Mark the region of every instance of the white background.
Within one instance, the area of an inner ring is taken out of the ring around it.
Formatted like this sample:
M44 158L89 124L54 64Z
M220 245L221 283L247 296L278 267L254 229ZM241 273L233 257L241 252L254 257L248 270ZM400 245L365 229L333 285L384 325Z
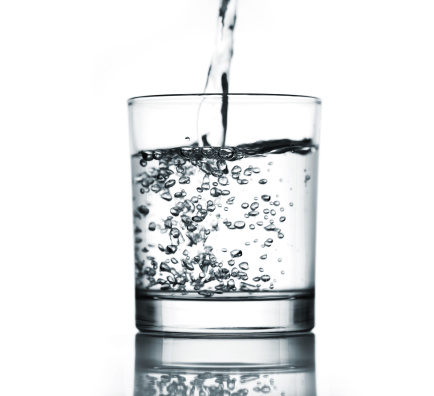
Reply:
M0 163L1 181L0 230L1 378L0 389L4 395L125 395L132 395L134 323L133 256L129 150L126 99L135 95L202 92L214 40L218 0L32 1L2 1L0 16ZM433 353L433 210L434 76L432 1L395 1L328 1L240 0L230 90L234 92L288 93L319 96L323 99L319 199L317 270L317 375L319 395L434 395L430 365Z

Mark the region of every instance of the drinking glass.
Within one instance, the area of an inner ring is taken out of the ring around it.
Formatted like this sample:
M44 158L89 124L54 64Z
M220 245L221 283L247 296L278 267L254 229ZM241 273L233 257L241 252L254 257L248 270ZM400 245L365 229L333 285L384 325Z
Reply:
M191 95L169 95L136 97L128 100L132 167L136 289L136 326L142 331L205 333L233 333L307 331L314 327L315 248L320 99L313 97L289 95L255 94L195 94Z

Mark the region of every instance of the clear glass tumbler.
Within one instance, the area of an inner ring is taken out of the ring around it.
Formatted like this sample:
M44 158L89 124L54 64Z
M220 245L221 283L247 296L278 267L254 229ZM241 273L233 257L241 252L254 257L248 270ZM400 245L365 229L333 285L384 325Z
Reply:
M314 279L320 100L314 97L287 95L249 94L197 94L193 95L169 95L136 97L128 101L131 138L136 285L136 325L140 331L223 333L305 331L314 327Z

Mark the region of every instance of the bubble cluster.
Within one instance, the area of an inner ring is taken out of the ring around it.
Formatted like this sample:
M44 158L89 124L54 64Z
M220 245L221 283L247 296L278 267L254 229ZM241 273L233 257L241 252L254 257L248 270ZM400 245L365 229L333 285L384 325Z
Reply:
M203 396L242 396L266 394L273 394L286 395L282 391L287 384L286 371L282 372L273 373L273 377L267 374L259 373L260 374L252 373L244 374L236 372L232 373L204 371L194 374L183 372L177 373L174 369L170 372L154 372L151 374L143 373L140 377L136 377L136 387L140 386L143 395L150 395L154 396L159 395L188 396L196 395Z
M179 292L183 294L194 292L204 297L210 297L216 294L239 292L257 292L272 289L279 284L279 276L271 283L270 269L272 257L281 249L283 254L286 247L285 237L286 229L291 226L288 214L293 202L278 196L271 185L277 181L272 182L275 161L267 161L267 155L294 155L293 149L283 150L277 154L265 153L262 147L225 147L219 148L186 146L180 148L165 150L142 151L132 156L134 177L134 200L136 283L138 288L168 293ZM281 265L274 270L282 276L285 268ZM267 163L272 171L266 178L262 169L267 169ZM216 242L221 240L228 244L215 249ZM307 186L308 175L304 175L303 183ZM249 236L255 235L253 244ZM267 249L261 252L253 249ZM261 393L268 393L262 387Z

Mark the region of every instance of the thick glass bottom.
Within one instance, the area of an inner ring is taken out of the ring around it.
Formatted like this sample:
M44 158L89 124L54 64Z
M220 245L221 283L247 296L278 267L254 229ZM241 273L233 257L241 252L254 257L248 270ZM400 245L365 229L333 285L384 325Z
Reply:
M231 334L244 333L264 333L277 332L308 331L314 328L314 293L296 293L282 294L275 293L269 296L238 298L172 298L165 296L136 295L136 325L139 330L146 332L199 333Z

